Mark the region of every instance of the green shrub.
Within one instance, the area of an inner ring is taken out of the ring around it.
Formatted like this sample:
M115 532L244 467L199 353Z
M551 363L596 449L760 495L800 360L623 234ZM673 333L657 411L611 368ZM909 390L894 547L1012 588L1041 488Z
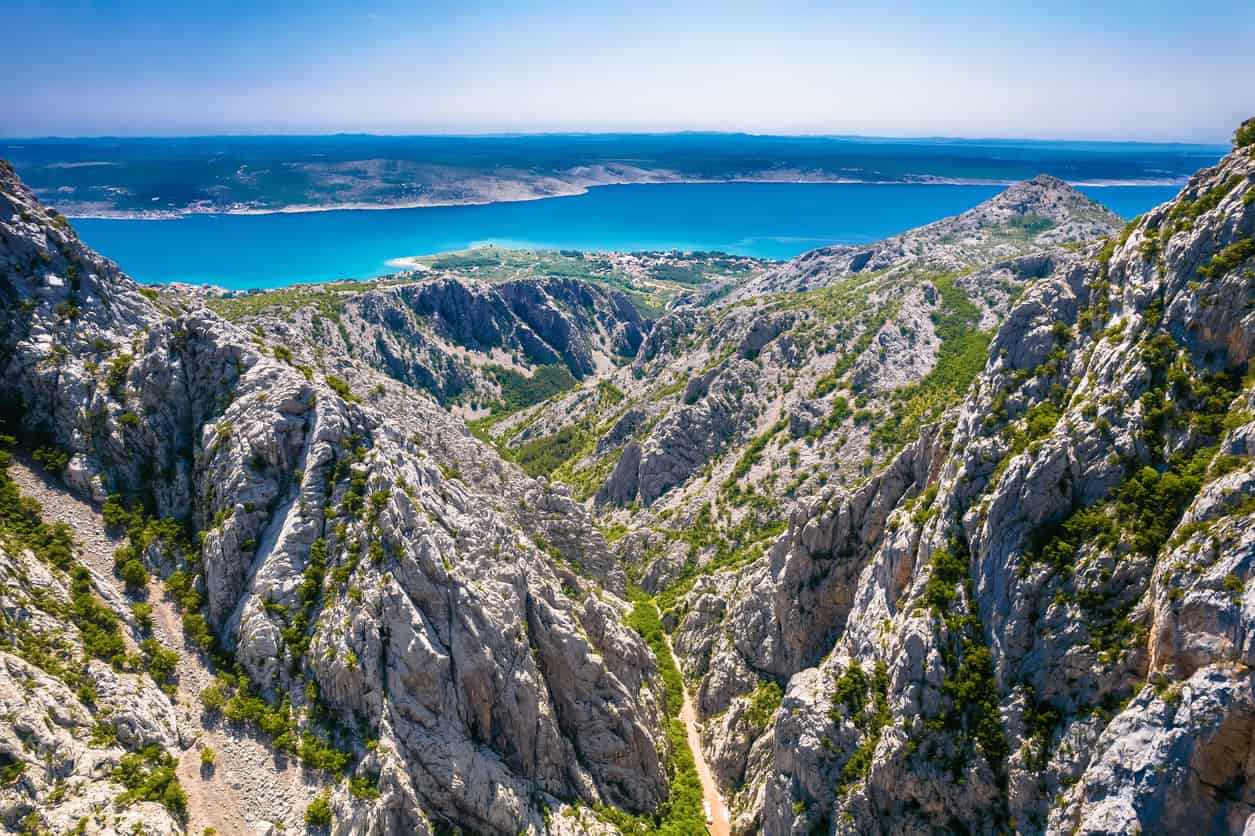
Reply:
M869 772L874 754L884 729L892 719L888 704L888 671L883 661L876 661L873 676L869 679L855 659L835 682L833 719L840 719L839 709L843 708L850 721L864 734L861 743L851 754L842 768L840 783L837 788L837 795L843 795ZM869 688L871 697L870 711L868 704Z
M164 686L172 683L176 673L179 657L177 652L162 645L153 636L143 640L140 644L140 649L145 658L145 666L151 677L160 685Z
M328 375L325 378L327 385L338 395L347 402L360 403L360 399L352 392L347 382L338 376Z
M581 452L587 441L585 433L577 426L567 425L552 435L530 440L521 445L513 452L512 457L530 477L549 476L563 464L573 458Z
M1227 246L1215 254L1207 264L1198 268L1199 275L1209 278L1220 278L1235 269L1243 262L1255 255L1255 239L1249 238L1243 238Z
M380 794L378 787L378 775L355 775L350 778L350 794L355 798L368 800L378 798Z
M937 419L945 409L958 401L985 365L991 334L979 330L980 310L958 285L955 275L943 274L931 280L940 297L940 303L933 315L934 328L941 342L933 369L921 379L894 392L891 413L871 432L874 446L893 452L914 440L923 424Z
M43 469L50 472L59 473L64 470L68 463L70 456L69 452L53 446L42 446L33 451L32 458L43 467Z
M129 589L141 589L146 586L148 578L148 572L143 562L136 558L130 558L121 566L119 574Z
M176 772L177 760L154 744L137 753L129 753L122 756L111 777L126 789L117 799L118 805L124 807L137 801L148 801L160 803L180 821L186 821L187 811L187 796L179 782Z
M332 811L328 791L323 791L309 804L305 814L305 824L310 827L329 827L332 822Z
M151 632L153 625L153 612L151 604L144 602L134 602L130 607L132 614L141 630L145 632Z
M214 683L204 688L201 692L199 696L200 701L205 710L214 714L221 713L226 703L227 698L222 687L219 683Z
M0 786L10 786L16 783L24 773L26 769L26 762L19 760L15 760L0 768Z
M1244 148L1250 146L1255 145L1255 116L1245 120L1235 131L1233 139L1234 148Z
M781 705L783 694L779 685L773 680L768 680L759 684L752 693L746 716L751 726L760 730L765 729Z
M493 365L485 367L501 389L500 410L506 412L513 412L542 402L556 394L576 385L576 381L564 365L539 365L530 377L526 376L515 370Z
M634 602L633 608L627 619L627 624L640 634L656 657L664 685L669 716L676 717L680 714L684 699L684 690L683 681L667 643L660 614L656 605L649 599L638 597Z
M121 394L133 360L132 354L122 354L108 361L106 366L105 381L108 389L113 395L117 396Z

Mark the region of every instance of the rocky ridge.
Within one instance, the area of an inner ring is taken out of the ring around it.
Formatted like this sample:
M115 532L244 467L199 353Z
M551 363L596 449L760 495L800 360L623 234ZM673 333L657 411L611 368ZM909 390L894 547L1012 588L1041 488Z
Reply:
M784 534L744 569L700 578L672 609L676 648L686 674L699 680L709 753L734 801L739 832L929 833L960 823L971 832L1132 833L1202 826L1210 832L1241 832L1249 818L1250 674L1241 647L1247 583L1252 391L1245 376L1251 353L1255 160L1247 147L1193 178L1178 198L1131 224L1101 248L1061 259L1012 309L990 345L989 359L961 406L909 444L855 492L833 489L795 509ZM753 698L735 698L756 680L756 693L780 683L780 706L763 724Z
M1155 596L1188 602L1201 574L1197 502L1219 519L1242 506L1244 425L1252 165L1248 148L1193 178L1179 198L1114 234L1111 217L1040 177L985 207L872 247L867 262L848 250L803 257L734 292L731 302L675 307L650 331L630 369L587 386L515 419L497 439L522 457L575 426L577 440L549 473L595 503L633 578L658 599L706 724L705 751L733 807L735 832L931 832L950 825L1041 832L1130 832L1204 813L1219 833L1243 828L1242 769L1246 723L1234 679L1216 672L1229 664L1217 600L1166 607ZM1129 735L1160 702L1179 706L1200 667L1219 692L1201 697L1210 725L1158 730L1146 766L1172 778L1124 773ZM1211 584L1238 608L1247 577L1239 558L1221 555ZM844 347L827 363L802 326L826 315L845 328L818 333ZM1188 740L1204 747L1165 768L1164 753ZM1190 662L1148 662L1185 641ZM799 293L762 296L775 277ZM1156 592L1160 574L1187 588ZM1242 554L1240 524L1228 547ZM986 341L961 336L990 328ZM1080 240L1110 233L1106 244Z
M160 574L183 611L184 628L212 652L208 660L219 672L205 711L274 735L272 746L312 768L329 785L336 832L430 832L452 824L492 833L546 832L544 810L572 802L652 811L667 795L664 737L652 654L623 623L620 602L584 567L606 548L582 508L504 464L436 404L359 366L345 378L298 363L196 305L180 308L135 285L79 242L63 219L44 210L6 167L0 173L0 293L4 298L2 356L9 429L53 467L73 491L105 503L106 520L129 530L131 554L120 571ZM47 825L64 803L50 783L17 782L12 810L35 807ZM178 750L169 734L155 740L154 759ZM382 389L368 405L352 389L361 381ZM49 699L86 715L81 699L58 693ZM339 768L348 768L351 784L334 781ZM115 833L117 818L92 825Z
M666 805L671 646L694 699L706 756L731 808L733 833L1135 833L1191 827L1219 833L1247 830L1255 714L1246 626L1255 400L1248 369L1255 338L1255 135L1213 168L1198 173L1176 199L1123 227L1051 178L1037 178L966 214L867 248L806 256L723 297L697 293L647 329L629 366L592 373L584 385L475 427L538 481L526 478L424 397L347 353L327 352L290 323L249 335L183 299L146 300L15 184L4 273L10 287L4 345L20 446L37 448L81 495L130 495L145 517L181 516L203 539L198 547L159 527L142 557L152 571L183 571L213 630L249 680L217 683L234 706L253 693L292 712L295 731L346 755L353 780L328 796L337 832L437 832L450 823L487 832L689 832L625 813ZM117 322L149 329L119 362ZM632 623L660 661L627 628L619 590L633 596ZM98 585L106 606L123 594ZM686 791L672 776L670 804ZM115 789L93 776L101 799Z
M972 209L867 246L837 246L813 250L737 288L733 298L749 298L766 293L807 290L826 285L841 276L919 264L950 272L1006 260L1029 250L1042 250L1054 245L1094 239L1121 225L1119 217L1057 178L1046 174L1017 184Z

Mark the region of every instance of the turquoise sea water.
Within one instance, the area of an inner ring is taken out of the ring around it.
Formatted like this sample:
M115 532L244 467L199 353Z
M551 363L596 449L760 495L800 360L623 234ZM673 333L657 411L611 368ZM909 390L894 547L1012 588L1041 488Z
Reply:
M172 220L73 219L81 238L142 283L179 281L216 284L235 289L274 287L299 282L372 277L396 271L387 262L398 257L433 254L488 243L510 247L597 250L713 250L782 260L824 245L865 243L966 210L997 193L1000 187L974 185L725 183L605 186L582 195L517 203L408 209L257 215L191 215ZM1086 193L1124 217L1134 216L1174 196L1178 188L1163 186L1082 187Z

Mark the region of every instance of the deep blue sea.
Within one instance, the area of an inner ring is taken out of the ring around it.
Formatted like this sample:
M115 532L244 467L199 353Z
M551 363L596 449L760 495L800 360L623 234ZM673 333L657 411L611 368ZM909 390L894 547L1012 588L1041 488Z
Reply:
M491 243L504 247L597 250L715 250L782 260L824 245L865 243L966 210L998 192L1000 187L975 185L723 183L604 186L582 195L515 203L409 209L254 215L191 215L172 220L73 219L82 240L120 265L132 277L146 283L182 282L211 283L234 289L275 287L293 283L371 277L396 271L386 262L399 257L431 254ZM1132 217L1176 195L1177 186L1085 186L1081 190L1124 217Z

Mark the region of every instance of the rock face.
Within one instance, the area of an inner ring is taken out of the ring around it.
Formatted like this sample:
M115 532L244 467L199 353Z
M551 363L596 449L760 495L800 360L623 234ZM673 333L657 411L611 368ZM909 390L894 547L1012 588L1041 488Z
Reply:
M346 832L426 832L435 822L502 835L546 830L543 811L565 800L647 812L668 794L654 657L622 620L622 602L601 587L622 588L622 571L606 560L606 544L581 507L507 465L430 400L356 363L319 367L312 346L278 351L199 307L161 304L78 241L64 220L45 212L6 166L0 172L0 276L3 400L11 405L8 428L32 446L65 454L67 483L90 496L117 495L199 533L196 549L155 548L146 553L152 570L192 575L212 631L266 701L287 705L299 724L335 723L353 773L379 789L363 798L336 795L337 829ZM553 297L542 288L503 291L511 312L565 361L590 364ZM63 729L90 723L89 711L50 680L44 706L63 705ZM26 676L19 661L9 659L8 687ZM169 747L169 729L150 741ZM375 391L368 406L354 392Z
M910 263L925 263L948 270L970 269L974 264L989 263L1055 244L1092 239L1108 233L1122 222L1119 217L1057 178L1046 174L1015 185L971 210L868 246L840 246L817 249L797 258L737 289L733 297L743 299L769 292L806 290L826 285L838 276L874 272Z
M331 794L336 833L609 833L654 827L622 814L664 810L669 788L665 695L653 655L625 622L624 594L653 596L698 714L704 755L732 810L735 834L1243 832L1255 828L1255 682L1249 592L1255 531L1255 396L1248 367L1255 348L1255 152L1248 146L1194 177L1177 198L1118 230L1112 215L1052 178L1035 178L964 214L867 247L822 249L720 295L693 294L648 328L577 282L411 284L377 289L346 304L340 324L354 350L331 350L315 335L311 308L246 333L175 293L150 300L0 171L0 286L7 429L60 464L64 481L83 496L124 495L198 533L196 547L155 540L143 554L153 570L190 573L212 630L267 704L287 706L304 734L325 734L347 750L354 783ZM489 428L500 451L547 478L530 480L414 387L437 354L503 349L586 380ZM45 751L66 751L87 799L114 792L75 732L132 699L147 680L97 664L104 687L94 705L8 646L0 656L0 696ZM64 578L9 550L0 555L5 619L39 603L46 626ZM148 710L119 718L118 753L185 737L155 691ZM52 766L0 791L7 823L40 803L68 823L79 803L55 799ZM30 735L0 729L0 767L11 765Z
M647 324L625 294L591 282L555 277L496 282L467 278L442 277L416 280L348 295L338 307L334 322L313 308L300 309L289 316L267 315L249 318L245 325L261 329L267 338L282 342L318 346L323 353L338 354L430 394L442 403L487 404L503 396L502 372L529 377L541 366L563 369L570 379L581 380L630 361L640 347Z
M1249 577L1252 393L1246 374L1255 332L1245 300L1253 281L1255 157L1240 149L1190 182L1178 199L1151 212L1102 247L1051 260L1048 275L1027 290L991 343L988 362L962 404L856 491L821 497L793 513L784 536L747 569L701 579L676 603L676 646L690 675L701 677L701 702L721 779L744 800L738 829L771 833L841 832L926 833L957 826L976 832L1131 833L1201 828L1210 832L1240 832L1250 827L1251 661L1243 636ZM749 683L764 677L784 683L782 707L751 745L739 723Z
M592 431L558 473L573 476L608 523L627 529L616 547L645 591L657 595L683 671L695 686L705 751L743 833L908 832L1143 832L1202 821L1214 833L1244 829L1251 731L1242 606L1250 570L1246 562L1252 393L1245 377L1254 334L1249 316L1255 162L1246 148L1196 176L1178 198L1119 231L1112 215L1052 178L1035 178L969 212L869 247L819 250L739 287L721 301L676 306L654 325L631 366L610 378L626 395L606 409L577 393L535 409L531 441L572 423Z
M0 763L5 775L0 791L0 820L10 832L47 828L54 832L70 832L79 821L114 803L128 789L114 776L126 754L153 745L163 750L178 746L180 733L171 702L146 674L120 673L90 654L78 632L65 622L65 614L74 606L68 577L29 549L7 546L0 550L0 615L4 628L4 650L0 650ZM136 825L158 834L183 833L181 822L162 804L145 801L121 807L106 832L127 833ZM91 692L81 690L89 682Z

